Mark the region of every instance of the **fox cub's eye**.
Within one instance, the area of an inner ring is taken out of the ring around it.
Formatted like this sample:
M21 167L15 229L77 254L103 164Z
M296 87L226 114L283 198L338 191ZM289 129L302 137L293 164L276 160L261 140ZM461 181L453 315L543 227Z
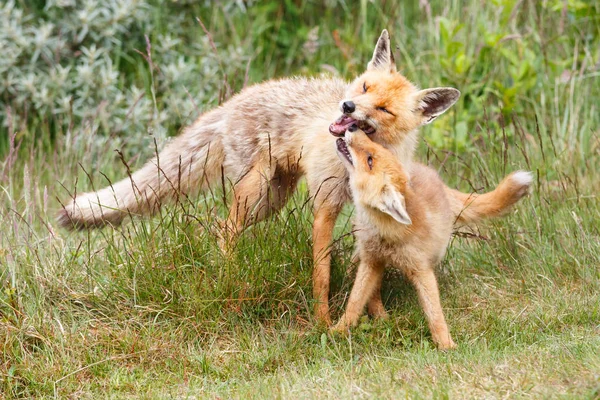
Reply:
M377 110L382 111L386 113L394 115L390 112L390 111L383 107L377 107Z
M373 160L372 156L368 156L367 161L368 165L370 169L371 171L372 169L373 164Z
M368 88L366 84L366 82L364 82L363 85L363 93L366 93Z

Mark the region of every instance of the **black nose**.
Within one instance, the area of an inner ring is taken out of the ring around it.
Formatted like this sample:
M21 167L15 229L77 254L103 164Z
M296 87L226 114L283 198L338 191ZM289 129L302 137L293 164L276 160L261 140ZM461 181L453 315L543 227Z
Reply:
M346 101L342 104L343 112L346 114L350 114L354 112L356 108L354 103L351 101Z

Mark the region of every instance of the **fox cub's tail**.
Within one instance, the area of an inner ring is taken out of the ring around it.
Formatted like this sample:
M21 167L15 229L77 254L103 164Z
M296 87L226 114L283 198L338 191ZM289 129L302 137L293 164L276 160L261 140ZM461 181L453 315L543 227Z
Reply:
M59 211L58 220L60 225L69 228L85 228L102 226L108 224L118 225L127 215L151 214L156 211L163 202L189 192L198 190L215 180L221 171L220 167L225 157L222 143L210 130L192 126L182 135L169 144L158 156L128 177L96 192L78 194Z
M502 215L507 211L524 196L528 193L530 187L533 181L533 177L530 172L522 171L517 171L512 173L502 180L495 190L484 194L471 194L463 193L447 187L445 189L450 201L452 210L456 216L456 224L468 224L477 222L483 219Z

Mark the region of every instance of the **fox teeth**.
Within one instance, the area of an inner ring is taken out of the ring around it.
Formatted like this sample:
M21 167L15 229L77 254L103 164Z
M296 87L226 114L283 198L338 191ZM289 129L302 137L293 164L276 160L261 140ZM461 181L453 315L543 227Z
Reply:
M347 151L347 148L343 150L344 155L348 158L351 163L352 163L352 158L350 153L348 149Z
M352 161L352 157L347 146L347 144L344 139L338 137L337 142L337 146L338 152L342 155L353 165Z

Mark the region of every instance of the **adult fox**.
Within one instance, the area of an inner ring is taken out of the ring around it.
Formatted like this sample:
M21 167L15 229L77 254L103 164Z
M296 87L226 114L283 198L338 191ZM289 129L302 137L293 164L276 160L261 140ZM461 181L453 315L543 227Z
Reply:
M234 194L229 216L224 224L222 242L225 247L247 226L262 219L281 208L294 190L300 177L305 175L313 201L314 222L313 227L313 294L316 301L315 312L317 319L330 324L328 301L330 273L330 247L335 221L342 207L350 198L347 172L337 156L334 135L343 135L347 127L356 122L367 132L372 140L388 148L405 163L410 163L417 140L417 127L430 122L456 102L461 92L452 88L418 89L396 70L391 50L388 32L383 30L366 71L352 83L334 78L311 79L297 78L268 81L247 88L220 106L202 115L161 151L158 156L128 177L96 192L78 194L59 212L58 221L62 226L84 228L118 224L128 215L152 214L166 201L202 189L224 177L233 183Z

